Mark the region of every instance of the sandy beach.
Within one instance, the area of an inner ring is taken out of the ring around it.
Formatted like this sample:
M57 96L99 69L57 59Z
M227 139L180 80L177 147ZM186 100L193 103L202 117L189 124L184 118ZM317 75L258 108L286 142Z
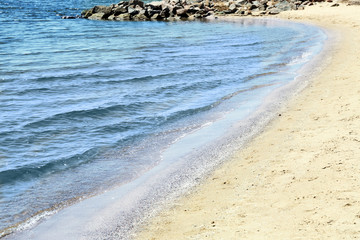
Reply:
M347 239L360 238L360 68L360 6L348 6L341 4L337 7L330 7L331 3L324 3L309 7L302 11L281 12L280 18L315 24L339 34L339 39L331 50L331 57L326 67L312 79L310 84L303 92L292 99L281 114L268 125L263 133L258 136L216 171L190 194L178 200L173 207L162 212L148 223L138 235L136 239Z

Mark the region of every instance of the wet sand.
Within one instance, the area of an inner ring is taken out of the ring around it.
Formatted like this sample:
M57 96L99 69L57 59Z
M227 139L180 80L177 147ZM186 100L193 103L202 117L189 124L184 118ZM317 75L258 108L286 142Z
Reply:
M331 57L325 68L313 78L307 88L291 100L283 111L254 140L211 175L190 194L176 201L175 206L165 210L144 226L136 239L350 239L360 237L360 74L360 6L346 6L342 4L338 7L331 7L329 2L307 8L303 11L282 12L280 18L318 25L338 34L340 40L331 48Z

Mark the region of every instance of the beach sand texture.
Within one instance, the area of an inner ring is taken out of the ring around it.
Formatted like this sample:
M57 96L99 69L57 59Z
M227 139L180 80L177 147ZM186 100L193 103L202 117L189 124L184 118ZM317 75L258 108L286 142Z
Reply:
M310 22L340 33L340 40L333 46L330 62L321 73L317 75L305 90L291 100L284 111L258 136L244 149L217 170L190 194L177 201L175 206L162 212L151 220L138 235L138 239L347 239L360 238L360 6L346 6L342 4L338 7L330 7L330 3L323 3L300 11L282 12L281 18Z

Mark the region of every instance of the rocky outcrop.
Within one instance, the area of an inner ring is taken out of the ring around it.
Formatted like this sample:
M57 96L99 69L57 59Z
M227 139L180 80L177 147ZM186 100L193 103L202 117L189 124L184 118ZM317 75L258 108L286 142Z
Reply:
M158 20L186 20L203 19L213 15L223 15L232 14L246 16L251 16L272 15L280 13L281 11L298 10L302 10L305 6L313 4L313 1L303 0L242 0L228 1L206 0L167 0L145 3L140 0L131 0L127 1L122 1L117 4L113 4L109 6L96 6L90 9L83 11L81 15L84 18L95 20L131 20L135 21Z

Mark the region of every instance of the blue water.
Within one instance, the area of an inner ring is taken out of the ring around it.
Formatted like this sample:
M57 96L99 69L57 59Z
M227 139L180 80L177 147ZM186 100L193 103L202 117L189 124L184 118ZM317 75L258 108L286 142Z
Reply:
M79 14L84 9L97 5L110 5L112 0L92 0L52 1L28 0L22 1L2 0L0 6L0 228L4 229L19 223L47 209L61 206L71 201L103 191L113 186L129 182L161 162L161 152L179 137L199 129L207 120L215 121L219 116L215 114L218 109L226 109L227 102L232 96L253 91L253 99L260 101L252 89L280 86L294 79L297 70L320 50L324 35L318 28L297 24L284 24L265 21L247 20L236 22L126 22L92 21L82 19L62 20L61 16Z

